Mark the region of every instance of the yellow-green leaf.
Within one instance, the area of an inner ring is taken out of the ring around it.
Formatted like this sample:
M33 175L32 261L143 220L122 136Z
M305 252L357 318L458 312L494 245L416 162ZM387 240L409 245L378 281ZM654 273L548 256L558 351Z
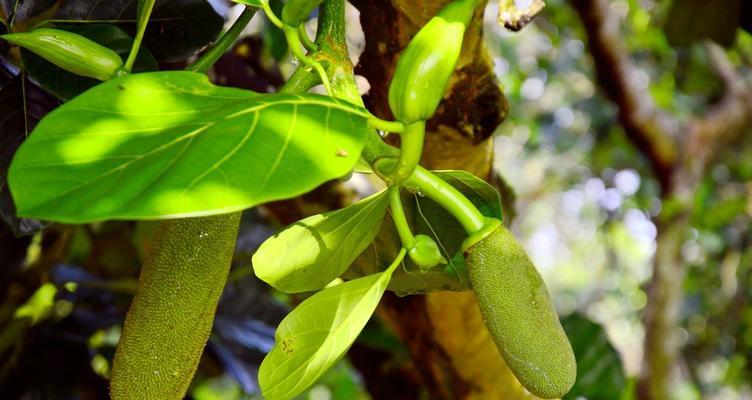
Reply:
M255 273L258 277L282 292L293 293L316 290L324 287L342 274L373 240L380 228L388 203L384 191L343 209L312 216L295 223L263 243L253 257L253 265Z
M263 362L259 371L259 381L264 397L269 400L282 399L291 399L316 381L345 354L367 322L381 299L394 269L399 265L405 252L402 252L396 261L386 271L347 282L328 288L305 300L280 323L275 335L275 345Z

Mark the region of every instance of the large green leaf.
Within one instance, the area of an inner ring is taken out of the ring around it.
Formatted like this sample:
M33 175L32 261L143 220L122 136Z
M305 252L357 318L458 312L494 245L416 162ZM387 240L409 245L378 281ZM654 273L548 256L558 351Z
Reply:
M388 199L384 191L343 209L316 215L294 223L283 231L264 242L253 257L254 271L259 278L282 292L295 293L321 289L338 277L350 266L355 259L371 242L378 232L388 204Z
M619 354L610 343L604 329L599 325L578 314L573 314L562 320L562 325L571 343L577 362L577 376L576 383L564 399L574 399L585 398L589 400L606 400L619 398L626 385L625 375Z
M263 362L259 371L259 383L265 399L290 399L304 390L318 379L345 354L366 324L379 302L386 288L392 272L398 264L394 263L387 271L343 283L326 289L305 300L281 322L275 334L275 345Z
M299 195L328 180L344 175L353 168L360 153L365 135L369 132L366 110L325 96L275 94L262 96L249 91L213 86L204 75L190 72L160 72L129 75L101 84L62 106L43 119L15 156L9 172L9 183L20 215L71 223L80 223L108 219L152 219L219 214L240 210L265 202Z
M429 235L438 243L443 256L449 263L424 272L408 258L404 262L404 267L396 271L389 285L389 289L400 295L418 294L444 290L462 291L471 289L464 258L459 250L466 237L464 229L447 211L429 198L404 192L402 198L408 221L416 234ZM364 250L346 273L346 278L368 275L377 272L398 254L402 245L390 216L386 223L382 224L381 229L374 242ZM502 210L498 192L486 182L465 171L434 171L437 175L459 190L486 216L502 219Z

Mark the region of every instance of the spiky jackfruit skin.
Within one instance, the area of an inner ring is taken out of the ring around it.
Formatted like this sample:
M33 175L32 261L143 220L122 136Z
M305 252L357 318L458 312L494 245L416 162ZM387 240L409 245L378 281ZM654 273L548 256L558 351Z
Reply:
M562 397L570 390L576 380L576 362L571 346L555 311L545 284L524 250L509 231L503 227L499 228L465 252L469 275L481 312L489 331L505 361L523 386L537 396L548 399Z
M160 226L141 272L138 291L129 309L113 364L111 386L111 395L113 400L183 400L196 369L211 329L217 304L226 282L237 236L240 213L227 215L164 221Z

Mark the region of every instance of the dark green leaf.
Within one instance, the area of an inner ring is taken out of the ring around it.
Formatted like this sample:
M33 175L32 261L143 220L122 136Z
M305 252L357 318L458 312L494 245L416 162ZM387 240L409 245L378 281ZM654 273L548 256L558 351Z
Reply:
M393 269L384 272L346 282L326 289L305 300L281 322L275 334L275 346L263 361L259 371L259 381L264 397L268 399L291 399L316 381L342 357L355 340L370 318L377 306L387 286Z
M160 62L175 62L185 60L216 39L222 28L224 21L213 9L209 3L203 0L156 0L143 43ZM133 36L136 29L138 0L78 0L65 2L55 16L56 22L82 22L91 21L115 23Z
M29 51L22 51L25 68L35 81L52 93L64 100L73 98L84 91L100 83L100 81L90 78L82 77L62 69ZM115 51L125 60L130 51L133 39L118 27L107 24L88 24L84 25L63 26L58 28L77 33ZM148 50L142 47L134 67L135 72L153 71L158 69L157 62Z
M577 362L577 379L574 386L564 399L572 399L585 398L589 400L607 400L619 398L626 385L625 375L619 354L609 342L606 332L601 326L578 314L573 314L563 320L562 324L573 348Z
M396 271L389 285L389 289L400 295L423 293L445 290L462 291L470 289L465 262L460 250L461 245L466 237L465 231L459 223L439 205L428 198L403 192L402 197L406 215L415 234L424 234L433 238L438 244L444 258L450 262L446 265L441 265L424 272L409 259L405 259L404 266ZM383 265L387 265L398 253L402 245L390 216L387 216L387 221L381 225L381 229L375 240L355 261L345 276L349 277L361 276L378 272ZM464 171L435 171L437 175L459 190L478 207L483 214L490 217L501 219L502 215L499 196L495 189L484 181Z
M44 223L33 219L17 218L15 206L6 182L6 174L12 158L18 148L27 136L27 126L31 129L46 114L58 105L54 98L29 81L25 80L0 66L0 216L11 229L15 235L27 235L37 231L43 227Z
M23 1L15 0L0 0L0 5L4 14L15 23L22 22L39 15L50 9L54 4L56 0L27 0Z
M178 71L134 74L103 83L70 101L42 120L30 138L19 150L10 168L9 181L20 215L74 223L80 223L106 219L150 219L218 214L240 210L265 202L292 197L312 189L325 181L345 175L352 169L361 151L365 135L370 132L366 111L349 103L318 95L261 95L245 90L215 86L202 74Z
M253 257L253 265L255 273L258 277L280 291L288 293L296 293L321 289L338 277L350 266L355 259L371 242L378 232L388 204L388 197L382 192L343 209L316 215L294 223L283 231L264 242Z
M742 0L675 0L670 10L665 28L664 27L669 43L673 46L686 46L700 41L704 39L711 39L724 46L729 46L734 42L739 24L739 17L741 9Z

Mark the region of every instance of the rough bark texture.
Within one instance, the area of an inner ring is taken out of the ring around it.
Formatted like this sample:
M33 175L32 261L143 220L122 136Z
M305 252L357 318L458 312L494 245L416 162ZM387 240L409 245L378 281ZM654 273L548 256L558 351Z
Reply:
M604 92L619 108L619 116L626 135L635 146L650 162L655 176L662 186L662 200L676 200L682 205L682 210L674 215L660 216L654 221L658 227L657 246L653 264L653 274L648 289L648 301L643 318L646 332L643 361L638 390L640 399L660 400L671 398L671 389L680 377L677 367L680 363L680 343L678 335L683 297L682 284L687 271L680 250L690 223L692 198L705 173L718 153L738 139L752 127L752 86L739 76L719 46L707 43L706 50L714 70L723 83L725 91L720 101L710 106L705 114L689 121L683 122L657 108L646 90L637 87L631 83L636 71L624 46L618 18L608 12L609 2L605 0L570 0L584 25L590 53L593 57L598 81Z
M386 296L378 312L406 344L423 382L433 399L511 399L528 397L504 363L486 329L472 292L456 293L443 292L424 296L397 297L393 295ZM507 103L492 71L492 65L482 41L482 15L480 9L466 36L462 55L446 96L436 115L428 124L428 132L422 165L432 169L463 169L486 179L491 179L492 149L491 135L506 115ZM369 80L372 88L366 100L372 112L386 118L392 117L387 102L387 91L399 54L419 28L448 1L359 0L352 3L362 11L361 22L368 42L357 71Z

